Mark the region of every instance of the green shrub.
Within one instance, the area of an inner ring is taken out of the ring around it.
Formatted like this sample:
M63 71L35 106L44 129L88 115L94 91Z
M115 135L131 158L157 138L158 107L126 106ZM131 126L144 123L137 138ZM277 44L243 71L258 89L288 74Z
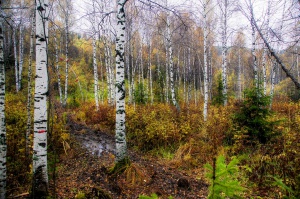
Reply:
M242 198L238 195L241 193L246 189L240 185L240 183L237 178L238 178L238 172L239 170L237 165L239 161L235 156L227 166L225 162L225 157L220 155L218 158L213 160L213 165L207 164L206 163L205 167L207 171L206 176L210 182L208 199L222 199L234 197L235 198Z
M216 95L214 96L212 101L213 105L217 105L218 106L223 105L225 101L227 96L225 95L224 95L223 91L224 87L222 79L221 72L218 76L217 82Z
M136 103L141 104L145 104L146 102L146 96L145 89L143 83L138 83L138 84L135 90L134 95L134 99Z
M254 144L258 141L260 143L264 144L271 140L276 135L273 130L275 126L278 122L274 121L268 121L269 118L272 114L269 109L270 101L270 97L264 95L261 88L253 88L245 90L244 95L245 93L245 98L242 105L241 105L240 109L237 113L233 115L233 121L235 130L240 137L249 144Z

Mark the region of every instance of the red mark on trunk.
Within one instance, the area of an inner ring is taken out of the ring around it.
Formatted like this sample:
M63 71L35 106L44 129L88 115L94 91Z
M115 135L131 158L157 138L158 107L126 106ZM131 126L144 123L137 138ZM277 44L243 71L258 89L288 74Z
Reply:
M39 130L38 133L46 133L46 130Z

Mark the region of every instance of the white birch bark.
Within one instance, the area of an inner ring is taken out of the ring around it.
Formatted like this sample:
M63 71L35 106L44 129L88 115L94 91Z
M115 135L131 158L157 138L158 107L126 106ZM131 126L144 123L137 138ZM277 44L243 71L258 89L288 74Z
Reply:
M134 96L133 98L134 94L133 96L134 90L134 83L135 81L134 76L135 72L134 65L134 49L133 45L134 47L133 43L130 44L131 46L130 52L131 56L131 82L130 86L131 94L130 98L129 98L131 103L134 102Z
M93 60L94 78L94 94L96 109L98 112L99 108L98 91L98 71L96 55L97 51L96 44L97 35L96 28L96 18L94 0L93 2L93 6L94 12L92 17L93 35L92 41L93 51Z
M212 91L211 93L212 89L213 80L212 76L213 77L212 60L211 45L209 45L208 48L208 88L209 86L208 90L210 91L209 94L209 98L211 101L212 97Z
M6 141L6 133L5 114L5 75L4 56L3 45L4 39L3 30L2 19L0 19L0 198L6 198L6 175L7 171L6 164L7 146ZM2 12L1 5L0 6L0 12Z
M204 33L204 104L203 113L204 121L207 121L207 117L208 101L208 75L207 58L207 42L208 38L207 23L207 5L206 1L203 5L203 19L204 25L203 29Z
M65 21L66 37L65 50L66 48L65 56L66 60L65 73L65 81L64 100L63 105L65 106L67 105L68 93L68 84L69 66L69 11L68 0L65 0L66 4L65 17Z
M228 105L227 104L227 20L228 4L228 0L222 0L224 5L222 13L222 28L223 26L222 35L222 78L223 90L224 102L224 106Z
M188 48L188 69L187 73L188 81L188 90L187 101L188 105L190 104L191 96L191 86L192 88L191 81L191 50L192 49Z
M151 58L151 54L152 50L151 46L151 42L150 40L152 39L149 39L149 79L150 95L150 101L152 105L153 103L153 84L152 77L152 73L151 64L152 66Z
M176 81L178 85L178 87L179 89L181 85L180 82L181 84L180 75L180 60L181 62L180 57L180 49L178 46L179 51L178 49L177 62L177 70Z
M93 43L92 41L93 49L93 60L94 76L94 94L96 109L98 112L99 108L98 93L98 72L97 68L96 51L96 40L97 39L93 38ZM93 37L95 37L94 35Z
M254 80L256 88L258 88L258 69L257 65L256 48L256 44L255 31L256 33L255 29L253 16L251 20L252 36L252 48L251 50L253 62L254 79Z
M276 69L278 68L278 64L276 60L275 59L272 61L272 65L271 78L271 83L270 96L271 102L270 106L271 108L272 100L274 95L274 91L276 78Z
M238 95L238 99L241 100L242 98L242 93L241 78L241 71L242 73L241 68L241 46L239 46L238 53L238 75L237 79Z
M158 81L161 81L162 76L161 78L162 74L161 76L160 66L161 64L160 63L159 52L156 53L157 61L157 67ZM160 93L160 102L163 102L163 95L164 94Z
M54 30L54 36L53 34L54 39L55 51L55 55L56 71L58 84L58 88L59 94L60 104L63 104L63 96L62 92L61 79L60 71L59 62L59 55L58 44L57 39L56 30Z
M132 98L131 94L132 96L131 89L131 78L130 61L130 53L129 53L131 49L130 48L130 41L129 34L130 36L129 32L126 33L127 37L125 47L126 45L126 53L127 51L125 60L126 62L126 67L127 71L126 69L128 80L128 103L131 104L132 102Z
M197 94L196 79L196 70L194 66L194 73L193 71L194 77L193 75L194 87L194 104L197 105ZM195 62L193 58L193 60L193 65L196 65L194 64Z
M99 89L100 89L100 96L101 104L105 103L104 102L104 85L103 87L104 83L104 79L103 68L103 64L101 56L101 52L100 54L100 58L99 58L101 61L100 67L100 71L101 81Z
M106 38L103 40L104 44L104 52L105 58L104 56L105 61L106 75L106 79L108 92L107 96L108 104L110 105L112 104L111 97L112 88L111 85L111 72L109 64L109 55L108 48L106 40Z
M47 117L47 106L48 84L48 75L47 66L48 62L47 57L48 27L48 17L49 13L48 6L48 0L40 0L36 2L36 68L35 83L34 106L34 127L33 162L33 193L34 197L39 197L40 194L43 195L47 194L48 188L47 159Z
M296 62L297 74L297 78L299 82L300 80L300 76L299 63L299 56L298 49L296 46Z
M263 91L264 95L266 95L267 85L267 73L266 69L267 55L268 49L264 43L263 54L262 66L263 80ZM270 10L270 0L268 0L267 13L267 18L265 26L265 31L266 39L268 42L269 38L269 26Z
M20 87L19 86L19 73L18 62L17 47L16 31L15 29L13 30L14 50L15 67L15 71L16 87L16 91L18 92Z
M183 60L184 58L183 69L183 98L185 103L187 102L186 99L186 49L184 49Z
M108 48L108 55L109 53L108 58L109 58L108 61L109 69L110 79L110 83L111 97L110 95L111 103L114 104L115 102L115 93L114 89L115 83L114 72L112 62L112 57L111 48Z
M117 16L116 39L116 88L115 86L116 92L116 133L115 137L116 141L116 163L120 162L127 158L126 130L125 127L125 74L124 59L125 27L125 4L127 0L117 0Z
M19 90L21 89L22 85L22 77L23 67L23 63L24 55L23 57L24 47L24 36L23 29L24 31L23 20L23 9L21 9L20 15L21 15L20 19L19 36L19 72L18 70L19 74L17 75L19 75L18 79L19 83ZM21 8L24 4L24 0L22 0L21 3Z
M167 48L169 57L168 62L169 60L170 77L170 82L171 96L173 104L176 108L179 112L180 110L180 108L177 102L175 95L174 77L174 73L173 68L174 68L173 63L173 56L172 43L171 39L170 24L169 18L167 15L167 39L166 37L167 43Z
M33 46L35 34L35 13L34 11L32 19L32 23L30 39L30 51L29 55L28 72L28 87L27 106L27 120L26 139L26 144L25 151L26 157L29 157L30 153L30 147L29 149L30 143L30 138L32 122L31 116L32 98L32 62L33 50L34 46Z
M166 75L165 82L165 99L166 103L169 103L169 66L168 62L169 64L168 58L169 58L168 54L168 50L166 48L166 57L165 72L165 77Z

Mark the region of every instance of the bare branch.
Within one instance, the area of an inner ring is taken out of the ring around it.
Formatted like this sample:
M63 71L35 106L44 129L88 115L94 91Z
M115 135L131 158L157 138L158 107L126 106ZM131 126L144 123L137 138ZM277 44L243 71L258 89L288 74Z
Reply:
M272 56L274 57L278 64L280 64L280 65L282 69L286 74L292 81L295 84L296 88L300 90L300 84L294 76L292 75L283 62L271 47L265 38L258 26L253 16L253 11L251 8L251 14L253 19L253 23L259 34L262 39L263 40L271 55Z

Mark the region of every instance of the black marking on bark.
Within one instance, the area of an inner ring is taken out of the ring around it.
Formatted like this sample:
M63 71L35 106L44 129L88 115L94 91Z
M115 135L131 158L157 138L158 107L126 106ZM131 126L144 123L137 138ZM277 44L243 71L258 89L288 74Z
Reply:
M37 9L37 10L41 12L45 10L42 6L38 6Z
M6 145L6 138L5 134L1 134L0 137L0 145Z
M117 83L116 86L118 90L117 92L121 92L122 94L122 95L119 99L119 100L123 100L125 97L125 92L124 87L125 81L120 82L122 83Z
M42 142L44 143L39 143L37 144L43 148L47 147L46 146L46 143Z
M116 113L119 114L125 114L125 110L117 110Z
M47 120L39 120L37 121L33 122L37 124L40 123L47 122ZM40 129L43 129L43 127L40 127Z

